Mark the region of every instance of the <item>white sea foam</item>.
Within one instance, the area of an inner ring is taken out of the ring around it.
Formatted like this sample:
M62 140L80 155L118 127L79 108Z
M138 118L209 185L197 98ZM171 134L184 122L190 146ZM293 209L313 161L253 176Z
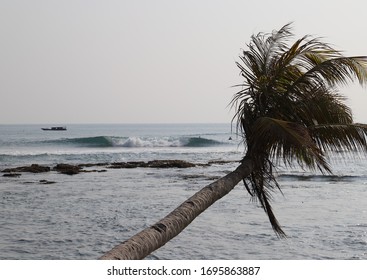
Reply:
M126 140L121 144L120 145L121 141L115 142L115 146L129 147L130 148L148 147L152 148L157 147L180 147L185 146L185 142L183 139L165 138L148 138L144 139L139 137L130 137Z

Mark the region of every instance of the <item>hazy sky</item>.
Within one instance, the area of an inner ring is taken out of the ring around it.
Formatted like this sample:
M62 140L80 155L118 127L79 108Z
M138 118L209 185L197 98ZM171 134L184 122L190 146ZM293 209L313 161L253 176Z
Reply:
M367 55L367 38L366 21L367 1L315 0L302 1L290 0L264 1L198 0L24 0L0 0L0 123L6 124L19 123L52 123L57 124L80 123L126 123L229 122L234 114L227 106L236 90L232 86L242 82L235 62L253 33L270 32L293 20L294 33L299 37L308 34L320 36L348 55ZM348 104L352 107L356 121L367 122L367 90L352 86L341 89L349 98Z

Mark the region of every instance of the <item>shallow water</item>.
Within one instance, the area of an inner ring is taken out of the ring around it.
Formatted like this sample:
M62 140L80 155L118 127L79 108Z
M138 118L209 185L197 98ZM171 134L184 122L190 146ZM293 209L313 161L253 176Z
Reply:
M110 169L102 173L82 173L72 176L52 172L39 174L23 174L18 178L0 177L0 259L96 259L106 251L163 217L198 190L235 168L236 162L183 169L154 169L148 168L126 169ZM344 163L339 160L340 155L335 155L333 160L334 176L328 176L297 170L279 169L278 179L284 194L274 193L273 208L287 235L288 239L278 239L273 232L264 211L252 201L241 183L228 195L208 209L177 237L148 257L157 259L367 259L367 191L365 169L366 159L347 159ZM22 148L20 143L1 147L0 168L34 162L46 164L91 161L124 159L135 160L163 159L167 158L188 160L192 162L206 162L210 160L240 160L242 153L237 144L200 147L78 147L53 146L49 147L31 147L23 144L30 139L37 142L40 137L46 138L44 133L21 140ZM199 136L217 141L227 142L226 127L216 128L212 126L205 132L205 137L200 134L205 128L182 127L174 132L165 127L136 130L134 134L130 131L127 136L108 127L112 134L102 133L107 131L107 127L97 126L92 129L88 126L82 134L66 136L71 138L113 135L120 137L163 137ZM27 159L20 154L41 148L48 149L47 154L27 155ZM9 153L18 151L18 155L4 155L6 148ZM41 184L40 180L54 181L54 184ZM3 143L9 140L2 134ZM24 130L31 129L28 125ZM61 136L47 136L57 138Z

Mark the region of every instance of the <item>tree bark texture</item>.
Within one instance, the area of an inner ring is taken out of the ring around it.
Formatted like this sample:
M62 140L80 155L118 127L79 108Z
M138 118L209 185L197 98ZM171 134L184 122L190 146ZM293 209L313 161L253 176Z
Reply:
M215 202L229 193L240 181L251 173L252 169L252 163L250 159L244 159L240 165L232 172L209 185L205 187L188 199L165 217L153 225L143 230L124 242L118 245L100 257L100 259L107 260L122 260L143 259L154 251L166 244L170 240L176 236L182 231L198 216Z

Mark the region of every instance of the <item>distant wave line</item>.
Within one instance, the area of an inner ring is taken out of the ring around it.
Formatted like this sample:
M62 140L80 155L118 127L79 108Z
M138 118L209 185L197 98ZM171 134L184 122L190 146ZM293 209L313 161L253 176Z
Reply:
M50 140L44 141L45 144L56 145L68 145L82 147L94 147L98 148L119 147L131 148L148 147L154 148L155 147L205 147L214 146L225 145L226 143L211 139L199 137L181 137L177 138L169 137L152 138L136 137L127 137L105 136L97 136L93 137L69 138L58 139L56 140Z

